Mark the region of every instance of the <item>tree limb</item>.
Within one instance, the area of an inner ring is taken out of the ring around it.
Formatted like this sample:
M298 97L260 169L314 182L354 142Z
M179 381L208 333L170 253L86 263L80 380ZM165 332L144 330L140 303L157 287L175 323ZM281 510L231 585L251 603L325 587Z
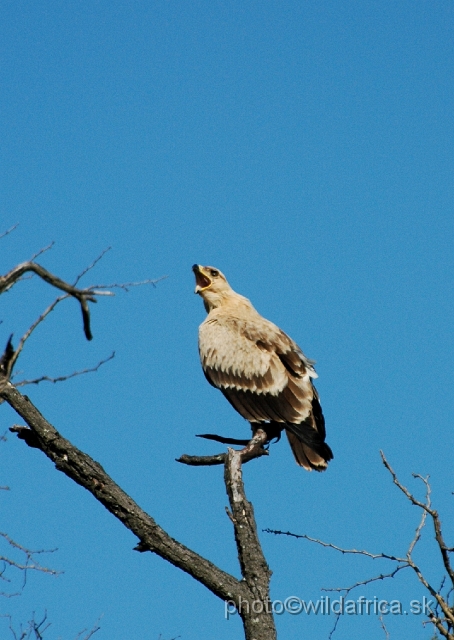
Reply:
M19 223L17 223L11 227L4 232L3 231L0 235L0 239L8 235L12 232L17 228Z
M15 426L10 429L32 447L40 449L55 465L57 469L86 489L111 513L138 537L140 542L136 547L137 551L151 551L190 575L209 589L213 594L235 606L242 620L247 640L276 640L276 634L269 595L269 582L271 574L263 554L258 537L252 505L247 501L242 480L241 464L244 458L250 458L261 446L267 437L265 432L258 431L249 445L240 451L229 450L225 458L225 481L231 509L229 515L234 527L240 565L243 580L239 580L172 538L117 485L97 462L71 444L48 422L26 396L22 394L7 380L0 392L0 396L21 416L28 426Z
M54 462L57 469L86 489L110 512L139 538L141 551L148 550L158 555L189 574L204 585L221 599L238 601L240 596L246 597L245 590L238 580L172 538L113 481L99 464L60 435L56 429L48 422L26 396L23 395L8 381L1 392L1 396L24 420L35 436L35 446Z
M381 574L365 580L357 582L351 586L342 588L322 589L324 591L335 591L348 593L359 586L363 586L375 581L393 577L403 569L410 568L414 571L418 579L436 601L435 611L429 609L429 619L442 636L450 640L454 640L454 608L449 606L449 596L454 590L454 576L449 555L452 551L445 543L442 535L441 524L438 513L431 507L431 490L428 480L419 474L412 474L415 478L419 479L425 484L426 496L425 502L416 499L413 495L398 479L396 474L386 459L382 451L380 451L383 464L391 475L394 483L413 505L418 506L422 511L420 520L404 557L384 553L374 554L365 550L345 549L333 544L306 535L267 529L265 532L305 539L344 554L352 554L361 555L373 559L385 559L398 563L394 570L386 574ZM431 517L433 522L437 544L441 553L444 567L448 574L453 585L446 596L442 595L443 583L438 590L430 584L413 558L413 552L421 537L421 533L426 523L427 516ZM331 638L336 628L339 618L338 614L329 637ZM438 615L440 609L444 617Z
M93 367L75 371L70 374L54 377L47 376L45 375L38 378L27 380L22 380L15 383L16 388L19 387L31 384L35 384L36 385L44 381L55 383L65 381L77 376L82 375L93 372L97 372L100 367L115 357L115 350L106 358L100 361Z
M28 261L18 265L5 275L0 277L0 295L10 289L25 273L30 272L37 274L42 279L46 282L70 295L78 300L80 304L82 313L84 332L87 340L92 340L92 335L90 325L90 316L88 306L88 302L97 302L95 294L90 288L86 289L78 289L74 286L70 285L51 273L38 264L32 261Z
M272 640L276 639L276 634L269 595L269 585L271 572L265 559L258 536L253 508L246 498L242 477L242 457L251 452L239 451L229 449L225 463L225 469L224 476L231 509L229 516L234 526L235 538L242 575L248 589L248 602L237 609L243 621L246 638L257 638L261 640ZM267 439L263 431L260 437ZM258 445L258 439L252 446Z
M432 519L435 533L435 538L441 554L444 566L450 578L453 589L454 587L454 571L450 561L449 553L453 552L453 548L447 546L443 537L441 523L438 512L431 508L431 501L430 499L431 489L427 478L423 478L420 474L413 474L413 477L418 478L425 484L426 490L426 504L419 501L401 484L393 470L386 459L383 452L379 451L384 465L391 475L394 483L404 494L412 504L421 508L425 514L429 514Z

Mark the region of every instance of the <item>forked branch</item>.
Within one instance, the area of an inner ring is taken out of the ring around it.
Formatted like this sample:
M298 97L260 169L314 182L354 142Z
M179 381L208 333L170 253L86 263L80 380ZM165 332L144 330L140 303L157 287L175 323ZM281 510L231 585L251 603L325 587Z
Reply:
M96 303L98 296L114 296L112 288L120 288L127 291L130 287L148 284L155 286L157 282L164 278L154 279L149 279L138 282L116 283L109 285L92 285L82 289L76 286L82 277L96 265L110 248L105 249L96 259L77 276L73 285L66 282L35 262L36 258L53 246L52 242L51 244L34 255L31 260L22 263L16 266L6 274L0 277L0 295L6 292L10 289L29 272L37 275L44 281L67 294L57 299L43 315L50 313L56 304L66 297L73 297L79 302L82 314L84 333L88 341L92 339L90 320L89 302ZM37 322L42 322L42 316ZM14 227L3 235L12 231Z
M83 289L79 289L67 283L45 269L40 265L32 261L28 261L18 265L5 275L0 277L0 295L10 289L25 273L30 272L34 273L46 282L50 284L54 287L77 299L80 304L82 313L84 332L87 340L92 340L92 335L90 325L90 315L88 306L88 302L97 302L96 296L101 294L91 288Z
M6 382L0 395L22 418L27 426L16 426L12 428L27 444L42 451L55 465L57 470L62 472L87 490L112 514L139 539L136 550L153 552L190 575L207 587L213 594L235 606L243 622L246 639L275 640L276 636L272 613L269 607L269 580L271 575L260 546L252 507L246 498L241 474L242 452L230 450L225 461L225 480L230 503L229 517L233 523L242 576L240 581L171 537L117 485L98 463L67 440L48 422L26 396L22 395L11 382ZM262 604L257 615L257 602Z
M20 264L0 279L0 294L8 290L27 272L32 272L63 292L41 315L22 337L16 350L12 346L11 337L0 361L0 402L7 402L21 417L27 425L14 425L10 430L29 446L40 450L54 463L56 468L84 488L138 538L137 551L154 553L190 575L231 606L235 607L243 622L246 640L276 640L276 632L269 602L269 582L271 573L266 563L259 541L252 507L246 498L242 478L242 463L268 453L263 447L268 437L264 431L258 430L242 450L206 457L182 456L179 461L190 465L205 464L224 464L224 477L230 504L229 517L233 524L242 577L238 579L221 569L170 536L121 489L97 462L66 439L50 424L26 396L22 395L11 381L11 372L27 340L35 329L52 311L59 302L69 296L75 297L81 305L86 338L91 339L88 302L96 302L97 295L114 295L109 289L117 287L123 289L140 284L156 284L156 280L109 285L96 285L83 289L77 288L79 279L101 259L102 255L77 277L73 285L68 284L32 261ZM45 379L54 382L97 369L102 362L97 367L58 378L43 377L24 381L17 384L38 383Z
M352 590L379 580L392 578L403 569L409 568L413 570L419 581L427 590L435 601L434 609L429 609L429 620L436 628L439 633L448 640L454 640L454 609L449 603L449 598L454 590L454 574L449 553L453 552L454 548L446 545L442 532L441 522L437 511L431 507L431 489L428 479L418 474L412 475L423 482L425 489L425 501L420 501L403 485L381 451L380 454L384 465L391 475L393 482L412 504L421 509L421 517L412 539L404 556L382 553L375 554L365 550L349 549L342 548L337 545L320 540L304 534L298 534L276 530L266 529L266 532L278 535L285 535L297 538L301 538L344 554L362 555L374 560L383 559L396 563L394 569L386 573L381 573L365 580L359 581L347 587L326 588L321 590L342 592L346 595ZM442 558L443 565L452 585L447 593L443 593L444 580L440 588L435 588L427 579L413 557L414 549L419 541L428 516L432 519L437 545ZM338 615L330 635L330 638L335 630L339 619Z

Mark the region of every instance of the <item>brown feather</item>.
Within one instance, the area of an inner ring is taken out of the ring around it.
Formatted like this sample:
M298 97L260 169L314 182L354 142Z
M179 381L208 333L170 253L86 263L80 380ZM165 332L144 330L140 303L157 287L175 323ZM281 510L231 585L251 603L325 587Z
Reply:
M222 273L212 267L202 267L194 265L197 283L196 292L202 296L208 315L199 328L199 350L203 370L208 381L222 392L235 409L239 413L255 427L269 423L284 426L297 463L307 469L324 470L333 456L330 448L325 442L325 424L317 392L311 379L317 377L311 360L306 357L296 343L275 325L261 316L247 299L233 291Z

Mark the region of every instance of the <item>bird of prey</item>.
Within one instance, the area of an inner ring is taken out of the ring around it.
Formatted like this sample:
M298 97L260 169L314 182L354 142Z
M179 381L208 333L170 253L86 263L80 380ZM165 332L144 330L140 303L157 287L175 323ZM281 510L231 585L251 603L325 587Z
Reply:
M331 449L325 442L325 423L317 392L311 381L317 377L312 361L307 358L295 342L274 324L260 315L247 298L233 291L223 274L215 267L196 265L192 267L196 280L195 292L201 296L208 315L199 328L199 352L203 371L209 383L219 389L240 415L250 422L253 432L259 428L265 430L271 440L285 430L296 461L301 466L308 470L324 471L333 456Z

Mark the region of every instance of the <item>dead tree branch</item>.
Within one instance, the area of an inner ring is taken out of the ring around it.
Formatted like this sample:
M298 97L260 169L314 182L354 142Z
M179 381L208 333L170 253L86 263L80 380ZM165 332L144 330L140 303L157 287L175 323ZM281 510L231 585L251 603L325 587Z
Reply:
M95 297L96 293L90 288L86 289L79 289L65 282L42 267L38 264L32 261L28 261L18 265L5 275L0 277L0 295L10 289L25 273L30 272L34 273L46 282L50 284L54 287L77 299L80 304L82 313L84 331L85 335L88 340L92 340L92 335L90 327L90 318L88 302L97 302Z
M0 531L0 539L4 541L7 545L9 550L8 555L0 554L0 563L3 567L0 571L0 580L7 583L12 583L13 579L8 570L12 569L20 572L21 578L21 584L16 591L0 591L0 596L6 597L10 598L19 595L25 587L29 571L36 571L56 576L60 572L45 566L38 561L36 557L41 554L52 553L57 549L45 550L32 550L16 542L6 533ZM18 559L12 558L15 554Z
M211 563L172 539L108 476L100 464L75 447L58 433L54 427L45 419L27 397L22 395L11 383L7 383L2 395L6 401L24 420L35 436L37 445L54 463L57 469L86 489L109 511L139 538L140 550L149 550L166 559L176 566L188 572L222 598L228 598L231 590L235 588L237 582L235 578L219 570Z
M9 429L30 447L40 449L54 464L57 469L83 487L138 538L137 551L154 553L190 575L206 587L215 595L235 607L243 623L246 640L276 640L276 634L269 595L269 584L271 573L267 565L259 542L253 510L245 495L242 479L242 464L268 453L264 446L268 441L268 434L260 428L240 451L231 450L216 456L182 456L179 461L191 465L224 464L224 478L230 505L229 518L233 524L242 578L238 579L222 570L211 562L172 538L119 487L99 464L66 439L49 423L28 398L18 391L17 386L40 382L44 380L55 382L98 369L106 360L101 362L95 367L57 378L45 376L13 385L10 379L13 368L27 340L39 324L49 315L59 302L70 296L76 298L81 305L86 338L91 339L88 302L96 302L97 295L113 295L111 288L125 289L142 284L156 284L157 280L108 285L93 285L84 289L77 288L79 281L104 255L105 251L77 277L73 285L68 284L32 261L20 264L0 279L0 294L8 290L28 271L64 292L41 315L24 334L15 351L10 340L0 361L0 401L9 404L28 425L15 425Z
M34 262L37 258L46 252L50 250L51 250L55 243L55 241L52 241L45 247L39 250L31 257L30 262Z
M225 480L230 503L230 516L233 523L243 579L239 580L172 538L115 483L98 463L66 440L42 415L26 396L22 395L8 380L0 391L0 395L22 418L28 427L13 427L12 430L33 447L38 448L55 464L57 470L62 472L91 493L104 507L137 536L139 543L135 548L139 551L151 551L195 578L217 596L235 606L242 619L246 639L275 640L276 634L269 602L269 583L270 573L260 548L252 507L246 499L241 474L242 456L250 455L252 451L267 434L258 435L250 447L238 452L230 450L225 462Z
M65 381L77 376L98 371L100 367L115 357L115 352L112 352L110 356L98 362L94 367L88 368L73 372L69 374L57 377L41 376L41 377L29 380L22 380L14 384L17 387L19 387L31 384L35 384L36 385L44 381L55 383Z
M427 478L423 478L420 474L413 474L413 477L418 478L425 484L426 492L426 503L420 502L401 484L393 470L386 459L382 450L380 454L384 465L390 473L393 479L394 484L400 489L412 504L421 508L423 512L431 517L438 547L441 554L444 567L451 581L452 588L454 588L454 571L448 554L454 552L454 548L446 546L442 533L442 527L438 512L431 507L431 489ZM412 550L411 548L410 555Z
M41 322L43 322L45 319L54 309L61 301L69 297L68 295L64 295L56 298L29 328L21 338L17 348L9 361L6 373L6 377L9 378L16 362L24 346L26 341ZM10 339L10 345L11 343L11 337Z
M269 436L263 429L257 429L250 440L241 440L223 437L211 434L206 434L198 435L197 437L205 438L216 441L231 444L241 444L245 445L240 451L242 463L245 463L251 460L269 454L268 450L263 447L269 443ZM225 464L228 454L222 453L209 456L192 456L184 454L175 461L192 466L210 466L214 465Z
M76 278L72 286L76 286L83 276L89 271L94 268L97 263L102 259L107 252L111 250L110 246L105 249L85 268L82 271Z
M276 634L269 595L269 587L271 572L266 562L258 537L253 508L246 498L242 478L242 459L245 450L241 451L236 451L229 449L226 460L224 477L230 504L231 510L228 514L234 526L235 536L242 576L249 593L245 604L241 602L238 610L243 622L246 638L276 638ZM255 441L251 448L257 446Z
M19 223L17 223L11 227L4 232L0 234L0 239L1 239L8 235L12 232L17 228Z
M454 552L454 548L446 545L442 532L441 522L437 511L431 507L431 489L428 479L418 474L412 474L414 478L421 480L425 488L425 502L418 500L399 480L396 474L386 459L384 453L380 451L383 464L391 475L393 482L412 504L421 509L421 517L405 555L401 557L384 553L375 554L364 550L346 549L309 536L305 534L298 534L276 530L267 529L264 531L278 535L285 535L297 538L301 538L344 554L350 554L361 555L374 560L383 559L391 561L398 565L391 572L377 575L347 587L325 589L321 591L333 591L342 592L346 595L352 590L376 581L394 577L400 570L411 568L419 580L435 601L435 608L429 611L429 620L441 635L449 640L454 640L454 607L449 606L449 598L454 590L454 573L449 554ZM443 565L452 585L447 594L442 594L444 583L437 589L427 580L422 571L413 558L414 549L421 538L422 531L426 523L427 515L432 519L436 542L442 558ZM330 638L335 630L339 619L337 615L334 627L330 634Z
M6 292L14 286L17 282L23 278L24 274L29 272L37 275L43 280L52 286L64 292L67 295L57 299L53 306L66 297L73 297L79 302L82 314L84 333L88 341L92 339L92 334L90 324L89 302L96 303L97 301L96 296L112 296L115 294L110 290L117 287L127 291L132 287L147 284L155 286L158 281L167 276L154 280L150 279L139 282L120 283L116 283L109 285L92 285L81 290L75 286L85 274L94 267L110 248L105 250L86 268L77 276L74 285L69 284L56 276L34 261L40 255L52 247L53 242L49 246L41 250L29 261L19 264L3 276L0 276L0 295ZM49 313L54 307L52 309L46 310L45 314ZM41 322L43 318L41 317L37 322Z

